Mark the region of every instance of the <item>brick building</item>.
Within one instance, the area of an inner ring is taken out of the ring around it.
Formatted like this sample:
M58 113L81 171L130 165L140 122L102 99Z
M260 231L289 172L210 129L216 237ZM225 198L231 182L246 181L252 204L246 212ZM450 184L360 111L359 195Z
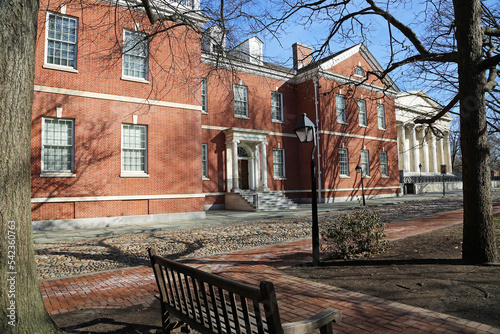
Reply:
M297 202L310 200L310 144L299 144L293 129L304 112L318 126L319 138L317 154L321 202L358 199L361 195L360 175L354 170L357 165L363 166L367 196L395 196L399 191L397 138L394 99L399 91L389 77L382 82L366 75L367 71L380 70L380 66L364 45L357 45L312 63L311 49L298 43L293 46L294 69L263 62L262 42L254 36L229 52L211 43L215 29L209 29L202 39L190 28L162 26L164 34L156 34L158 27L149 25L146 15L96 1L95 6L82 7L42 1L39 19L39 35L35 68L35 85L32 128L32 209L35 228L45 228L54 224L84 225L197 218L203 218L207 209L235 208L246 209L242 194L260 191L282 195ZM205 24L204 17L195 13L188 15L201 29ZM199 9L199 4L189 3L190 8Z

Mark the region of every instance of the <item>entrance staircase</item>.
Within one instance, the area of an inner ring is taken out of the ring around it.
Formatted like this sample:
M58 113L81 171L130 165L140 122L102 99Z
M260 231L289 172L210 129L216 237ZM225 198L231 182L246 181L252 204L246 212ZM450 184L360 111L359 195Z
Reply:
M296 204L281 193L279 192L243 190L241 190L240 195L249 205L255 211L275 211L292 210L297 208L297 204Z

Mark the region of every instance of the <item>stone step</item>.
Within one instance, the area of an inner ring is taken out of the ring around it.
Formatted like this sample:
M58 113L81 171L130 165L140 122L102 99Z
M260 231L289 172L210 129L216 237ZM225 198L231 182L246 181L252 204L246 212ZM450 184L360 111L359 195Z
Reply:
M240 195L257 211L273 211L292 210L297 208L297 205L292 201L282 194L278 192L263 192L245 191L241 191ZM254 205L254 195L257 195L257 205Z

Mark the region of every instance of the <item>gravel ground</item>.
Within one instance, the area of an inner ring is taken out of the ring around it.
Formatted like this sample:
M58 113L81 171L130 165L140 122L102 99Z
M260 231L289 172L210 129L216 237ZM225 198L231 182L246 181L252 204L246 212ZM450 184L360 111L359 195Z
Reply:
M249 248L298 240L310 237L311 227L310 216L296 216L292 218L264 221L246 221L224 226L213 226L165 232L158 232L102 238L88 239L74 241L40 244L35 244L35 254L39 279L46 279L57 278L114 269L149 264L147 249L152 246L156 247L160 254L170 254L166 257L174 259L199 257ZM462 208L462 196L429 201L419 201L380 206L376 209L380 211L383 219L388 223L405 220ZM349 211L330 211L319 214L320 224L332 220ZM494 193L494 201L500 201L500 193Z

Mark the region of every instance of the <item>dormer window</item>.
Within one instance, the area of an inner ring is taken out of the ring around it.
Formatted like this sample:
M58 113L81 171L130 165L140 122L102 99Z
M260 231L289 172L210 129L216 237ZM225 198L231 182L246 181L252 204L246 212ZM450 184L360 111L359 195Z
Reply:
M355 75L361 77L365 77L365 72L361 66L357 66L355 69Z

